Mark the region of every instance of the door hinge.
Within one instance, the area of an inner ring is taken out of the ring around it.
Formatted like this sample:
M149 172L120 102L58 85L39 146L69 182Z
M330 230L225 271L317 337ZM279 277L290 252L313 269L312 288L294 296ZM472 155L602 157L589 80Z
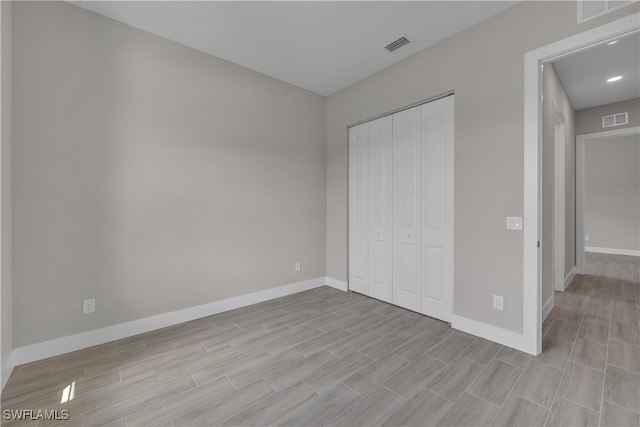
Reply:
M540 248L540 241L537 241L537 248Z

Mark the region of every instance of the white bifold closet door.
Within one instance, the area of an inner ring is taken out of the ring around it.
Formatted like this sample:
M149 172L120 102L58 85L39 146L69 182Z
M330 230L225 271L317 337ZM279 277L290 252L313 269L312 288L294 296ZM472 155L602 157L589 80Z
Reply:
M349 286L351 290L388 302L392 302L392 201L391 197L392 171L392 116L388 116L350 128L349 137L349 162L350 172L349 189L350 195L349 214L350 218L349 249L350 266L349 271Z
M421 209L420 227L421 231L421 288L421 313L449 322L453 310L454 254L454 97L450 96L434 102L425 104L420 107L421 121L421 187L420 191Z
M453 140L454 98L450 96L350 128L349 135L349 257L349 289L449 322L453 305L453 207L454 153Z
M393 303L402 307L419 312L421 305L420 296L420 209L420 148L421 124L420 107L415 107L393 115L393 212L394 216L393 229Z

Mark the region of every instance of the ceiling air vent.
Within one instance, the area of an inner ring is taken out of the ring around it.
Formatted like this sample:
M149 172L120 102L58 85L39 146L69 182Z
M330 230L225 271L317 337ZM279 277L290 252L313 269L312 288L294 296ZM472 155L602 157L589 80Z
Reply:
M398 39L384 47L390 52L392 52L404 46L409 43L410 43L410 40L405 37L402 37Z
M602 127L604 128L628 124L628 112L623 112L625 113L620 113L612 115L602 117Z

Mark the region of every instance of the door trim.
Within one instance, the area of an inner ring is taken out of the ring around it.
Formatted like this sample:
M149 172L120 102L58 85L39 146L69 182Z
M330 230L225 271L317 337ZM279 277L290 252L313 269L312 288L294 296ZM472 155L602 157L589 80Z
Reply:
M553 278L554 290L564 292L565 288L565 244L566 240L565 231L565 193L566 145L566 122L564 116L555 102L552 102L554 166L554 195L553 218Z
M625 128L580 135L576 136L576 268L578 274L584 274L585 256L586 249L585 240L584 218L585 200L585 145L588 140L640 134L640 126Z
M539 248L541 226L540 222L541 170L541 140L542 130L541 125L542 67L544 63L548 63L561 58L639 31L640 27L640 12L628 16L525 53L524 58L524 218L525 222L523 244L523 330L519 349L535 355L541 353L541 294Z
M378 119L384 117L392 115L396 113L439 100L455 94L453 90L449 90L438 95L404 106L376 116L353 123L348 125L347 128L349 128Z

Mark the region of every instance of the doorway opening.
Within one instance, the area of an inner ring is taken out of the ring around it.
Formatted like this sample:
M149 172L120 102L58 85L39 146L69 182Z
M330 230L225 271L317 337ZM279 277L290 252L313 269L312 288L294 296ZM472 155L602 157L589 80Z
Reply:
M541 271L540 252L541 230L541 159L542 119L541 99L542 91L542 66L557 60L594 47L606 44L618 38L640 32L640 14L636 13L604 25L567 38L526 53L524 61L524 83L525 87L524 114L524 207L525 223L523 245L523 298L523 345L529 353L537 355L542 352L542 334Z
M586 161L587 143L597 143L603 141L610 141L613 145L618 138L622 139L626 137L640 137L640 127L630 127L626 128L581 135L578 135L576 139L576 162L577 166L576 187L577 200L576 213L576 241L577 245L576 252L577 269L580 274L585 274L585 253L587 250L587 234L585 225L586 197ZM628 253L618 250L609 250L608 246L619 246L617 245L604 245L596 241L594 245L599 247L603 245L608 248L600 248L599 252L606 252L616 254L638 256L638 251L629 250ZM634 230L628 230L632 235ZM640 162L640 157L636 159Z

